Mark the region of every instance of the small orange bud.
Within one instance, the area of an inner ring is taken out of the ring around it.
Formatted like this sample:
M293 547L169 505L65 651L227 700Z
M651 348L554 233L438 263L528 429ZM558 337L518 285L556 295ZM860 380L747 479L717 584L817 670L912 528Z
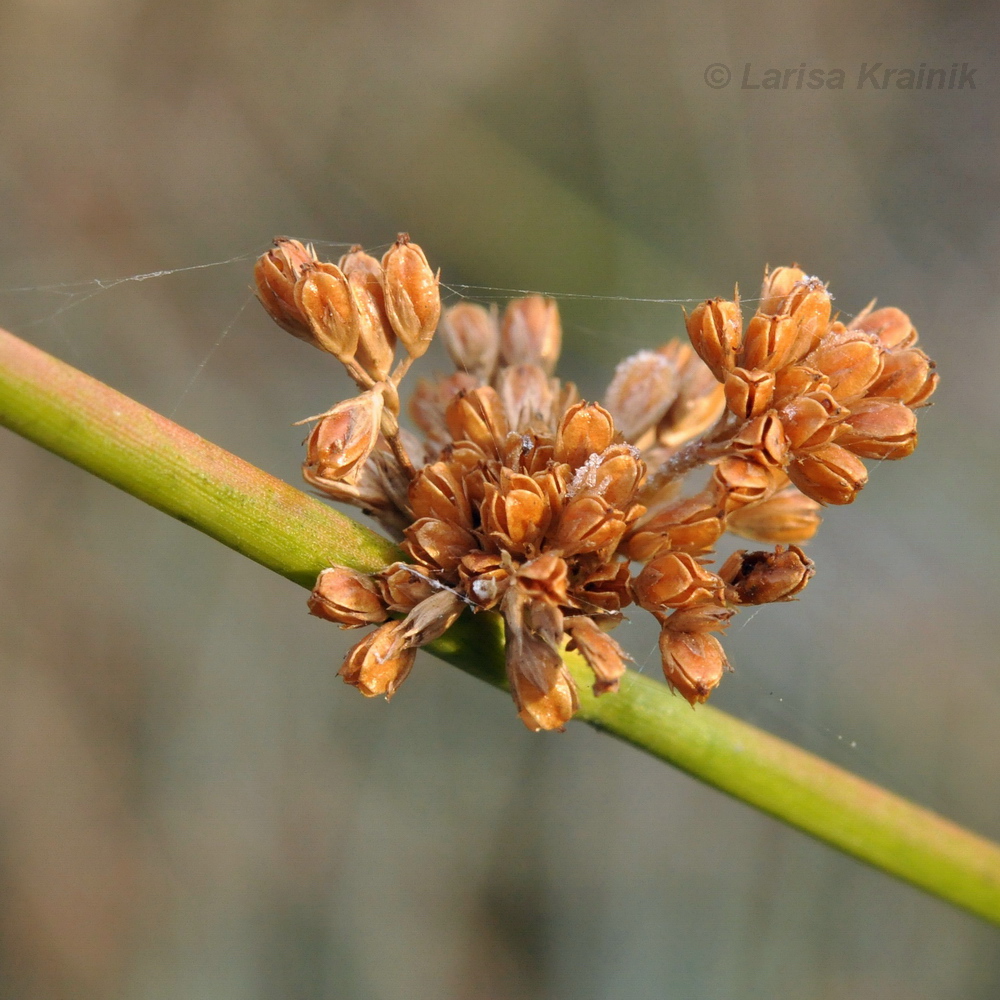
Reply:
M805 360L805 364L821 372L827 379L830 392L837 401L851 401L864 395L877 380L883 368L883 349L877 341L866 334L858 332L844 331L844 333L826 338Z
M786 315L770 316L757 312L748 323L742 349L738 356L738 364L747 369L759 369L774 372L800 359L795 354L799 338L799 328L794 318Z
M299 310L308 322L310 336L306 338L315 346L333 355L343 362L352 359L357 348L360 328L357 308L346 278L340 270L333 265L325 264L306 271L295 286L295 301Z
M479 380L466 372L457 372L446 378L435 380L419 379L413 391L408 408L411 416L418 427L432 441L437 444L443 444L451 440L445 419L445 412L448 406L457 395L479 387Z
M397 561L378 573L377 578L384 601L390 611L407 613L435 592L425 567L413 566Z
M919 337L907 314L894 307L887 307L871 312L866 311L854 319L848 327L852 330L858 330L876 337L887 350L896 350L911 347Z
M295 286L301 275L315 264L317 259L313 251L295 240L279 237L274 240L274 249L258 258L254 270L257 296L264 308L275 322L289 333L308 341L312 340L310 325L296 303L294 294Z
M659 611L668 608L678 608L686 605L710 602L722 593L722 584L718 577L704 568L694 557L685 553L666 552L653 559L641 572L634 582L633 587L637 604L648 610Z
M596 403L577 403L567 410L560 425L556 438L554 457L557 462L563 462L576 469L584 465L591 455L601 453L612 444L615 434L614 423L610 413Z
M751 370L736 368L725 375L725 389L726 405L733 414L743 419L757 417L770 408L775 389L775 373L757 369Z
M305 478L314 485L321 485L327 481L357 482L362 468L374 449L378 439L383 406L382 395L379 391L368 391L357 397L338 404L320 419L306 440L307 456L303 469Z
M532 477L521 474L513 474L506 477L503 491L491 483L486 484L484 500L481 509L482 529L499 549L521 554L535 548L548 527L552 516L551 508L541 489Z
M408 234L400 234L395 244L382 259L386 312L393 329L411 357L418 358L426 352L438 324L441 310L438 276L432 271L421 248L410 240Z
M719 576L727 584L726 598L734 603L748 605L790 601L803 589L814 574L814 564L799 548L793 545L787 549L779 545L774 552L749 552L739 549L727 559L719 571Z
M766 466L783 467L787 462L789 444L781 421L773 411L749 420L732 440L732 452Z
M693 347L718 380L723 381L726 372L734 367L736 354L740 347L742 332L742 315L738 301L714 299L700 304L686 319L687 331Z
M388 614L375 582L369 577L343 567L332 567L320 573L307 605L311 614L340 624L342 628L352 628L384 622Z
M852 453L839 445L830 443L799 456L788 468L788 477L803 493L822 503L841 505L851 503L867 481L868 475L864 464Z
M709 552L721 536L724 529L722 512L712 491L704 491L694 496L673 501L642 523L629 539L628 552L630 558L644 563L664 550L679 550L695 555Z
M463 592L478 606L485 609L494 608L504 594L510 577L508 569L503 566L503 561L500 556L476 550L463 556L458 571Z
M376 382L386 380L392 368L396 338L384 312L384 300L379 280L367 271L355 269L348 277L348 284L355 306L358 324L358 338L356 348L356 358L359 365Z
M888 352L885 356L883 368L879 377L869 390L869 395L875 397L887 397L895 399L913 408L924 405L936 389L938 379L934 364L922 350L914 348Z
M803 397L794 398L778 412L790 447L794 451L816 447L829 442L836 432L837 423L848 413L824 389Z
M680 632L665 627L661 632L659 641L664 673L671 690L681 694L692 706L706 701L712 691L719 683L729 664L720 642L708 632Z
M487 382L492 378L496 368L499 351L499 335L498 312L495 304L488 310L482 306L471 302L461 302L445 310L442 318L441 333L446 349L457 368Z
M501 401L497 393L492 387L484 386L456 396L447 407L445 414L446 424L454 441L468 441L478 446L484 453L493 457L499 457L508 432L508 426Z
M805 542L814 536L822 519L818 513L820 504L806 496L794 487L790 487L759 504L742 508L730 514L727 523L728 529L735 534L755 541L775 543Z
M565 556L591 553L607 559L615 550L628 528L628 521L603 498L590 494L583 494L570 500L562 510L548 541Z
M461 479L450 463L441 461L424 465L409 486L409 500L414 519L430 517L451 522L468 529L473 528L472 509Z
M836 439L837 443L863 458L883 460L888 459L900 459L912 454L917 444L917 425L916 416L910 408L895 400L875 397L861 400L852 407L851 414L841 427Z
M758 307L759 312L765 315L774 316L787 312L787 301L796 287L806 280L807 276L803 270L794 266L781 266L771 270L765 270Z
M455 571L464 555L475 548L475 538L468 530L446 521L427 517L416 521L405 529L405 540L402 547L413 559L422 564L449 572Z
M548 375L553 371L561 349L562 330L556 301L537 295L510 300L502 319L500 337L500 354L504 365L529 364L539 365Z
M385 624L364 638L349 651L339 672L345 682L355 687L366 697L385 696L388 701L411 670L416 656L416 649L404 647L401 635L401 623L393 621Z
M727 514L749 504L761 502L773 493L784 479L774 467L764 465L756 461L735 455L725 456L717 465L712 480L718 502Z

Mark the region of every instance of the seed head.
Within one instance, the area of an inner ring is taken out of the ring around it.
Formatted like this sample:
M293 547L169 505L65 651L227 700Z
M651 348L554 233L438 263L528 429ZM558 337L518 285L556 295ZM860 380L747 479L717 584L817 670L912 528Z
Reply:
M592 672L594 693L612 697L624 674L627 654L609 634L633 601L657 617L665 680L694 706L707 699L729 667L719 636L740 607L798 599L814 572L813 563L799 547L818 531L821 504L850 504L868 479L864 461L905 457L917 446L916 410L927 403L939 379L906 314L894 308L864 310L847 326L833 316L825 284L795 266L766 272L758 307L745 328L738 298L706 300L685 319L691 344L673 341L620 363L601 404L580 399L575 387L552 376L562 340L557 303L538 295L512 300L502 313L463 301L445 311L441 336L458 372L417 384L408 409L423 439L399 428L399 383L412 361L425 352L441 316L438 279L420 248L401 235L380 263L356 246L336 264L319 261L309 247L283 239L255 265L258 297L277 324L337 357L364 391L321 415L308 438L304 475L324 494L365 508L399 540L406 559L370 576L336 566L319 574L309 610L344 627L379 626L350 651L340 673L367 696L392 695L412 668L416 649L440 637L464 611L498 613L505 623L507 680L520 718L531 729L562 729L578 708L578 693L560 653L564 647L579 651ZM737 551L713 571L714 548L726 531L777 547L772 551ZM686 474L707 465L711 475L692 493L683 492ZM397 339L406 355L396 362Z

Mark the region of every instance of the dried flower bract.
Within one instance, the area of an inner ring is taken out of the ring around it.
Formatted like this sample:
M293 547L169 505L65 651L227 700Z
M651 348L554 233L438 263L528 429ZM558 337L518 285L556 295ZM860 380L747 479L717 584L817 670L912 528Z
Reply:
M798 546L816 534L822 504L850 504L868 479L864 460L905 458L917 447L916 410L926 405L938 382L933 363L918 347L911 320L897 308L866 309L847 326L834 315L826 285L793 266L766 272L758 308L746 322L739 298L704 301L686 319L690 345L674 341L621 362L601 403L581 401L575 387L552 376L563 338L557 304L537 294L510 301L503 312L463 301L442 312L438 278L420 247L402 233L380 262L356 246L336 264L319 261L311 247L283 238L255 265L256 291L266 310L282 328L339 359L362 392L319 416L308 438L304 477L326 495L368 510L400 541L407 558L370 577L338 566L322 572L308 604L312 613L346 627L379 626L350 650L340 675L364 694L390 697L408 675L417 648L441 636L463 611L496 611L504 618L509 685L521 719L531 729L561 729L578 708L578 690L561 657L563 647L578 650L593 672L595 695L616 692L629 657L609 634L633 602L657 617L665 678L692 705L705 701L730 667L718 636L741 606L795 600L813 575L813 563ZM409 409L425 440L400 430L399 384L413 361L425 353L439 324L457 373L418 382ZM776 548L735 552L715 571L710 566L715 545L726 530ZM688 472L710 465L708 485L688 496L681 491Z

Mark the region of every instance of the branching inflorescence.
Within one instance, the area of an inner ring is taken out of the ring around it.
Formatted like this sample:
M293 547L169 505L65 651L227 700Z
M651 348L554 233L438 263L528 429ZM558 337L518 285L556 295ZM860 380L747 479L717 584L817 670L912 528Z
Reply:
M522 720L531 729L561 729L577 709L577 689L559 654L564 643L580 652L593 671L595 694L616 690L628 656L608 633L634 601L661 624L660 648L666 680L693 705L706 700L729 666L717 636L739 607L794 599L813 574L813 564L799 547L817 532L821 504L850 504L868 479L863 459L902 459L917 446L915 409L927 404L938 380L907 316L896 308L866 309L846 325L833 314L826 286L794 266L766 272L758 307L745 328L739 299L704 301L686 319L690 345L676 340L621 361L600 404L581 401L575 387L552 376L562 343L557 303L538 295L512 300L503 312L464 301L442 312L437 278L419 247L402 234L380 262L356 247L336 264L319 261L311 247L284 238L258 260L255 273L259 299L279 326L338 358L362 391L317 417L307 442L304 478L325 495L369 511L401 542L407 558L370 577L340 566L321 573L309 602L312 613L348 628L379 625L349 651L340 674L366 696L392 695L411 670L417 648L441 636L463 611L497 610L505 620L508 682ZM418 382L408 408L423 440L400 427L399 383L432 341L438 322L457 373ZM774 551L736 551L715 572L708 568L716 542L725 531L775 546ZM681 493L686 473L710 464L709 484L687 497Z

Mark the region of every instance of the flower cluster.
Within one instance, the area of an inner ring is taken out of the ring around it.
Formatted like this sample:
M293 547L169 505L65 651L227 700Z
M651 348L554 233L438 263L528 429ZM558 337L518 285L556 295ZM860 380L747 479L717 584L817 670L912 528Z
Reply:
M438 280L420 249L402 234L380 262L356 247L336 264L319 261L311 248L283 238L256 263L257 295L280 326L338 358L363 391L318 417L307 442L304 478L326 495L371 512L401 543L407 558L369 577L341 566L321 572L309 602L311 612L346 627L379 626L351 649L339 673L366 696L391 696L412 668L417 648L441 636L463 611L497 610L505 622L507 675L521 719L531 729L560 729L577 710L577 690L559 651L577 648L593 672L596 695L617 690L628 656L609 634L632 601L653 614L661 625L660 648L667 682L693 705L705 701L729 666L718 636L739 607L795 599L814 572L801 547L818 530L820 505L851 503L868 478L862 459L904 458L917 446L915 410L926 404L938 380L907 316L897 309L867 309L846 325L833 315L827 287L794 266L767 272L756 311L745 327L739 299L705 301L686 318L690 344L674 341L626 359L618 367L601 404L581 401L575 387L552 376L562 342L557 303L537 295L512 300L503 312L464 301L441 313ZM399 383L413 361L425 352L440 321L440 335L458 371L418 383L409 406L421 439L400 427ZM715 571L709 568L715 544L725 531L776 546L772 551L736 551ZM712 465L708 486L686 497L681 491L687 472Z

